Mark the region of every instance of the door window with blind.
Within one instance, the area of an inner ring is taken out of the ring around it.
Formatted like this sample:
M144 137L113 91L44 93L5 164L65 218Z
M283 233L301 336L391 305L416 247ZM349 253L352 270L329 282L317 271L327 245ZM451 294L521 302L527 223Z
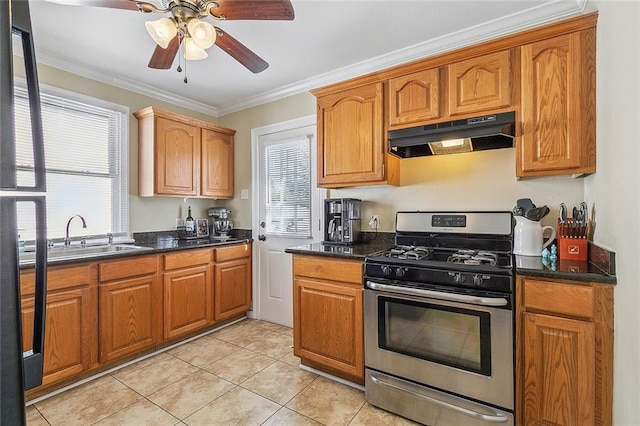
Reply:
M298 139L266 145L264 150L265 160L265 174L264 179L266 199L266 220L265 233L269 235L276 235L297 238L311 238L311 140L306 137Z
M110 232L115 236L128 235L128 108L111 105L103 101L58 90L41 87L42 123L44 138L47 187L47 238L53 240L64 239L67 221L77 213L85 219L87 228L80 231L74 228L83 226L80 221L74 222L70 235L103 236ZM18 177L19 185L33 185L34 167L31 145L30 115L26 90L16 86L15 107ZM18 209L18 220L19 232L22 240L33 240L35 233L34 215L26 206Z

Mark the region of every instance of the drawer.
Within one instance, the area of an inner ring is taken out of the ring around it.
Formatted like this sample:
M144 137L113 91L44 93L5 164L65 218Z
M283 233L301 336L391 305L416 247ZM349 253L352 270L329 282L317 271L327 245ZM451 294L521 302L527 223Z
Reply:
M526 279L524 279L524 307L527 312L541 312L585 319L592 319L594 314L594 305L595 299L593 286L587 285L581 285Z
M294 255L293 260L293 272L294 276L301 276L310 277L333 281L350 282L348 283L362 284L363 280L363 262L359 260L355 260L327 257L299 255Z
M239 258L248 257L251 255L251 243L246 243L244 244L236 244L224 247L220 247L215 249L215 261L217 262L235 259Z
M211 254L213 250L209 248L201 249L183 250L166 254L164 256L164 270L169 270L194 266L205 265L211 262Z
M157 256L139 256L129 258L109 261L100 263L98 268L99 274L98 278L100 282L110 281L118 279L151 274L156 274L158 269Z
M47 292L68 288L89 285L91 278L91 264L87 263L82 265L73 266L47 267ZM25 270L20 273L21 287L21 296L34 294L35 290L35 269Z

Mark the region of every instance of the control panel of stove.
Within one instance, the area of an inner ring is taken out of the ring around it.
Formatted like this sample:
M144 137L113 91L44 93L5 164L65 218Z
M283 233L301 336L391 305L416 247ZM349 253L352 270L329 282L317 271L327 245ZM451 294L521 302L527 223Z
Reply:
M448 227L446 228L457 227L462 228L466 227L467 221L466 215L455 215L447 214L449 215L434 214L431 218L431 225L434 227Z

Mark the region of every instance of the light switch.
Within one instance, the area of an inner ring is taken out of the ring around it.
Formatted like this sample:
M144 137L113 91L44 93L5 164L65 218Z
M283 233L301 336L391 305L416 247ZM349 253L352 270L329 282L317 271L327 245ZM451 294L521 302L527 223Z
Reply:
M241 199L245 200L249 198L249 193L248 189L241 189Z

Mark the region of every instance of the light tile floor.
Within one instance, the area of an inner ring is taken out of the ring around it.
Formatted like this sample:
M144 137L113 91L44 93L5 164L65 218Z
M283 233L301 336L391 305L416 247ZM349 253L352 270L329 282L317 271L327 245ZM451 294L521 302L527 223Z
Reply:
M367 404L362 391L300 369L299 359L292 354L292 329L267 322L247 319L111 373L27 407L27 426L55 425L154 425L243 425L287 426L292 425L410 425L414 423Z

